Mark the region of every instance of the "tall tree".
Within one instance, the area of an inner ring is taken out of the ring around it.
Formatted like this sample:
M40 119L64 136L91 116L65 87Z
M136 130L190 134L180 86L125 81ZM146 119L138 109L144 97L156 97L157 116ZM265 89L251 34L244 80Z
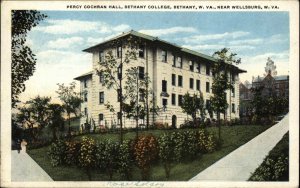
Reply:
M149 100L149 96L151 99L153 91L150 87L149 89L150 78L147 73L142 72L144 71L139 71L139 67L132 67L126 70L126 80L124 88L125 90L124 96L124 100L129 102L130 105L125 105L128 106L133 106L130 108L126 108L129 110L129 114L131 114L136 120L136 126L137 136L138 134L138 119L140 118L144 118L145 115L146 117L146 125L147 129L149 126L149 122L150 110L149 106L152 106L153 100Z
M220 114L223 113L225 114L228 107L228 105L226 97L226 92L227 90L231 90L233 88L233 84L228 74L231 74L232 65L236 63L236 65L241 63L241 59L236 57L237 54L233 53L230 52L229 48L224 48L214 53L213 56L217 61L213 66L212 70L213 78L212 91L213 95L210 99L211 103L211 106L214 112L216 112L217 116L218 124L218 130L219 140L221 140L221 131L220 118Z
M187 92L183 97L183 101L181 107L184 113L188 113L187 114L192 116L194 124L195 125L197 126L197 115L199 112L202 119L204 115L205 116L204 102L202 94L200 92L200 96L193 94L193 96L189 96L191 95Z
M57 140L57 132L59 129L62 130L64 125L64 118L62 116L63 111L64 113L64 108L59 104L49 104L49 108L48 106L49 112L48 118L49 122L49 127L52 131L53 139L53 141Z
M73 82L68 85L70 86L66 86L63 84L57 84L59 87L56 93L58 93L59 97L63 104L63 109L64 107L66 114L67 112L68 119L68 123L69 127L68 128L68 133L70 136L71 132L71 114L73 114L76 116L77 116L77 112L80 107L81 102L82 100L80 97L79 92L78 94L75 90L76 84L77 83Z
M126 76L123 76L124 66L129 64L133 61L137 59L137 49L138 45L137 40L133 40L133 39L130 35L128 38L120 39L112 42L111 48L118 48L117 57L115 57L112 50L107 51L104 59L99 62L99 67L96 69L100 75L101 73L103 77L103 85L108 89L114 89L116 92L119 99L119 107L120 129L120 141L122 144L123 140L123 105L124 101L123 88L123 82ZM110 104L110 111L113 108Z
M35 70L36 60L35 55L30 48L25 44L26 40L27 34L33 27L37 26L40 21L47 17L45 14L41 14L40 12L32 10L12 10L12 33L11 37L12 41L11 48L12 57L11 68L11 73L12 81L11 86L12 94L11 92L12 98L12 107L15 108L18 101L19 94L25 91L25 81L29 79L30 76L32 76Z

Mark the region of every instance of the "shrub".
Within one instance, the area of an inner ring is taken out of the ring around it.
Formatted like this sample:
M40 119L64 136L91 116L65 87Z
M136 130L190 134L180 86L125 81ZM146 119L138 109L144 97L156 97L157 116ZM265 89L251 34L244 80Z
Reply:
M110 180L112 180L113 175L116 170L117 170L118 164L119 148L120 146L118 142L114 142L109 139L102 142L98 143L96 149L96 153L97 167L101 170L105 171L108 176L109 176Z
M288 145L289 143L288 132L279 143L271 150L269 154L264 160L260 166L254 172L249 179L251 181L288 181L289 179L289 149Z
M118 171L121 175L121 176L127 180L130 180L132 175L131 174L133 164L133 160L132 155L130 152L130 142L128 141L124 141L123 144L120 145L118 155L119 156L117 160L118 164Z
M75 164L75 166L78 162L78 159L81 145L80 144L79 142L66 142L65 145L66 145L65 156L64 160L67 165L71 165Z
M171 169L171 163L178 160L174 150L175 144L173 137L169 134L164 134L158 139L159 143L159 156L163 163L166 175L166 178L169 178Z
M65 153L66 147L64 141L60 140L57 140L57 142L54 142L52 143L48 152L48 154L50 157L50 159L52 166L56 166L64 164Z
M181 161L182 160L184 155L185 139L183 134L178 132L175 132L171 133L171 139L174 140L174 149L173 147L174 153L174 157L175 157L177 161Z
M160 130L164 129L168 129L169 127L168 123L159 122L155 122L154 125L154 129L162 129Z
M217 140L213 135L209 133L205 130L204 129L200 129L198 132L198 147L201 153L210 153L216 150L217 146Z
M150 176L150 167L152 162L153 162L157 159L158 155L158 143L156 139L153 135L143 135L138 137L134 147L134 153L135 159L139 168L141 169L142 175L142 179L144 180L148 180Z
M90 181L91 179L90 169L94 166L96 161L95 160L95 141L91 138L85 137L85 135L82 139L81 148L80 146L79 162L79 166L84 168L85 169L89 179Z
M185 131L183 132L184 138L184 144L185 142L183 149L184 149L183 153L183 157L186 159L192 159L196 157L197 156L198 148L197 135L196 131Z

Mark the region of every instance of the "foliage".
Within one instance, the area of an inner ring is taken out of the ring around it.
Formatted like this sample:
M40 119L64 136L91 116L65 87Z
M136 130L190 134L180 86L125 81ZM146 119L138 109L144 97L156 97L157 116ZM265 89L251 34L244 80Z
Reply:
M82 101L82 100L79 95L80 94L75 91L76 84L77 83L73 82L68 86L63 85L65 84L57 84L59 88L58 89L56 92L57 93L59 98L63 104L63 107L68 116L69 124L69 136L70 134L70 128L71 118L70 116L72 113L77 117L78 112L76 112L80 109L80 105Z
M130 142L131 141L126 141L121 144L120 145L118 153L118 157L117 161L118 165L118 171L121 175L121 176L127 180L131 180L132 176L132 171L131 173L133 166L133 154L131 153Z
M11 68L11 78L12 78L11 82L12 108L16 107L17 102L19 102L19 94L25 91L25 83L34 72L37 59L36 58L29 46L25 45L26 41L27 33L34 27L38 25L40 21L47 17L46 15L34 10L12 10L12 32L11 39L12 43L11 48L12 57Z
M161 136L160 136L158 140L159 144L159 156L163 163L166 175L166 178L169 178L171 169L171 164L176 161L178 161L177 155L175 155L175 152L174 147L176 146L175 144L174 137L170 134L166 134L166 133Z
M195 159L193 158L197 157L198 149L197 132L195 131L184 131L182 134L184 135L184 139L183 156L185 160L190 159Z
M52 143L48 152L52 166L58 166L64 164L65 155L66 147L66 146L64 142L65 141L59 140L56 142L54 142Z
M148 180L150 175L150 171L151 163L152 163L157 159L158 155L158 143L156 138L152 135L142 135L138 137L136 143L134 147L134 153L135 159L139 168L141 169L142 173L142 179L144 180Z
M49 114L48 118L49 122L49 127L52 131L53 137L54 142L57 138L57 136L56 134L58 130L63 130L64 124L64 118L62 116L63 110L64 110L62 106L59 104L49 104Z
M195 94L191 97L189 93L187 92L183 97L183 102L181 106L182 109L184 113L188 113L187 114L192 116L195 125L196 123L197 113L199 112L202 119L203 120L205 116L205 111L204 104L203 95L204 94L200 93L200 97L199 97Z
M27 105L29 105L31 110L32 116L31 118L38 124L39 128L43 128L49 124L48 113L48 109L49 103L51 99L50 97L42 97L38 96L26 102Z
M85 169L89 179L90 181L91 179L90 169L94 166L95 166L96 161L95 160L95 142L92 138L84 137L83 136L80 149L79 160L79 166Z
M116 142L110 141L112 140L106 140L103 142L101 142L97 144L96 151L96 157L97 163L96 163L99 169L106 171L106 172L108 175L110 180L112 180L113 174L117 169L118 167L118 163L119 149L120 145Z
M213 95L210 99L211 103L211 107L213 111L217 113L218 122L219 130L219 139L221 139L221 136L220 113L227 111L228 105L226 97L226 91L233 88L233 84L229 78L228 77L228 73L230 73L231 65L236 64L236 65L241 63L241 59L234 57L238 54L233 53L232 54L228 48L224 48L214 53L212 56L218 60L213 66L212 71L213 76L212 91Z
M268 156L266 157L262 163L255 171L248 180L252 181L288 181L289 179L289 139L288 132L277 145L270 151Z
M65 156L64 160L67 165L74 165L78 164L79 160L78 162L78 159L81 146L80 142L74 141L68 141L70 142L65 142L66 149L65 152Z

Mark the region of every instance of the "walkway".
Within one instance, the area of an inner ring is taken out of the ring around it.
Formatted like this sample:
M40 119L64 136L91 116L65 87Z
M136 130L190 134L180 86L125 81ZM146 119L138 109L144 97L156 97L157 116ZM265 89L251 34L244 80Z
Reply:
M53 181L49 175L31 158L28 154L21 151L19 154L16 150L12 150L14 151L11 151L11 181L19 182L42 181Z
M263 161L263 160L267 155L281 139L285 133L289 130L289 115L287 114L281 121L267 130L232 152L209 167L191 179L190 181L199 181L203 180L208 181L212 180L215 181L247 181L251 175L255 170Z

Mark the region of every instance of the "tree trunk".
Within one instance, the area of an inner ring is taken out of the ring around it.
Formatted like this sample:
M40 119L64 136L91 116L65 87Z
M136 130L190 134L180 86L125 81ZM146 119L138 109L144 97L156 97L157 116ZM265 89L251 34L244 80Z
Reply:
M219 142L221 139L221 127L220 116L220 112L217 112L218 126L218 132Z
M123 141L123 116L122 112L123 110L123 98L122 83L122 73L123 69L122 71L123 67L121 62L120 67L121 73L120 73L121 75L119 80L120 84L119 82L120 88L120 97L119 95L120 99L120 142L122 145ZM121 58L122 60L122 57Z

